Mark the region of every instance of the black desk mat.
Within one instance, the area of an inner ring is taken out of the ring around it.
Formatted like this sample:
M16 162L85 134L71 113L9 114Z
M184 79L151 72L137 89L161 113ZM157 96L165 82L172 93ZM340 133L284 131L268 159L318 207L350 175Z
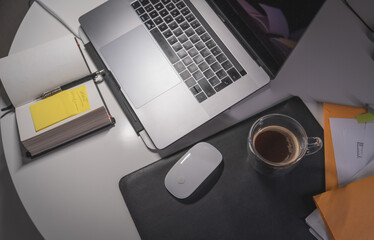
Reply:
M255 116L204 140L217 148L223 154L223 162L199 188L192 196L185 200L174 198L166 189L164 185L164 179L171 166L188 150L186 149L174 155L156 162L122 178L119 184L120 189L137 228L142 239L194 239L289 239L315 239L309 232L305 219L315 208L312 196L325 191L324 169L324 149L311 156L307 156L289 174L279 177L267 177L257 173L251 166L247 157L247 136L252 123L261 116L270 113L281 113L291 116L301 123L309 136L320 136L323 140L323 130L304 104L299 98L293 97Z

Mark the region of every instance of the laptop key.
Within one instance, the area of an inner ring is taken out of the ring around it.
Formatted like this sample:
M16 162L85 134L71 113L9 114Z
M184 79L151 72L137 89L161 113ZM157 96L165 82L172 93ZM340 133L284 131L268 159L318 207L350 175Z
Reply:
M241 76L236 70L235 68L231 68L231 69L227 71L228 75L230 76L233 81L237 81Z
M177 8L180 9L184 8L186 6L184 2L180 2L176 4Z
M198 50L197 52L196 48L193 48L189 50L188 53L191 57L193 57L197 55L198 54Z
M204 28L200 26L201 27L199 27L196 29L195 30L198 35L203 35L201 34L205 33L205 29ZM204 39L203 40L204 42Z
M221 91L223 89L232 83L232 80L228 77L227 77L223 79L220 84L216 85L214 88L216 91L217 92Z
M161 3L167 4L171 2L171 0L160 0L163 2Z
M179 35L178 39L182 44L188 40L188 37L184 34L180 36Z
M189 25L187 21L183 21L185 22L181 23L180 27L184 30L188 29L189 27Z
M160 0L151 0L149 1L153 4L157 4Z
M173 31L173 32L176 37L180 36L183 32L180 28L178 28Z
M141 8L136 9L136 13L139 15L141 15L145 13L145 12L144 8L140 7Z
M149 21L145 22L146 27L150 30L155 27L155 25L152 20L147 20Z
M195 44L195 43L199 41L201 39L195 34L191 37L190 38L191 42Z
M200 23L196 20L190 23L193 28L195 29L200 26Z
M192 74L193 76L196 80L197 80L201 79L203 76L202 72L200 71L196 71Z
M202 79L198 81L198 83L208 97L210 97L216 93L214 89L211 86L208 81L204 78L202 78Z
M159 14L158 13L155 9L154 11L150 12L149 14L152 19L156 18Z
M216 72L221 69L221 67L219 63L217 62L215 62L215 63L211 65L211 69L212 68L214 72Z
M205 42L211 39L211 38L208 33L206 33L202 35L201 38L204 42Z
M196 84L196 81L191 77L189 78L186 80L185 79L185 83L189 88Z
M141 6L139 2L137 1L135 2L134 2L131 4L134 9L135 9Z
M157 25L161 24L162 22L163 24L163 21L161 17L158 17L154 19L154 23Z
M220 79L222 79L227 76L227 73L222 69L217 72L216 73L217 77Z
M186 65L188 65L192 63L193 62L191 58L187 56L187 58L186 56L183 60L182 58L182 62Z
M193 44L189 41L188 41L184 43L183 46L186 50L189 50L192 46L193 48Z
M161 9L163 10L159 11L159 13L162 17L166 17L164 16L168 15L168 11L165 9Z
M187 56L187 52L183 49L179 51L178 50L177 55L182 59Z
M162 32L166 30L168 28L166 24L164 23L160 25L159 26L161 32L162 30Z
M217 56L217 60L221 63L227 60L226 56L223 54L221 54Z
M158 11L159 11L164 8L163 4L161 3L159 3L154 6Z
M180 76L181 76L183 80L185 80L191 77L191 74L186 70L184 71L181 73L180 72Z
M146 6L145 9L148 13L149 12L153 10L154 10L154 9L153 5L150 4Z
M174 9L175 7L176 6L172 3L168 3L170 4L166 5L166 8L170 11Z
M163 33L164 37L167 38L168 38L173 35L171 31L169 29L164 32Z
M186 19L188 22L192 22L191 21L195 20L195 16L191 14L187 16L186 15Z
M205 46L203 42L199 41L199 42L195 44L195 46L199 51L202 50Z
M170 44L171 45L172 45L178 41L176 38L177 37L172 36L172 37L168 39L168 41Z
M207 98L203 92L201 92L201 93L195 96L195 97L198 101L200 103L207 99Z
M172 64L176 63L179 59L179 57L178 57L170 46L169 44L163 36L161 32L156 28L154 28L151 30L150 31L156 41L159 45L163 51L164 53Z
M213 55L210 55L206 57L206 60L209 65L213 64L216 60Z
M174 65L175 70L176 69L178 73L180 73L186 69L186 68L182 62L180 61L179 61L175 64Z
M174 18L178 16L179 14L180 16L180 14L179 10L175 9L170 12L170 13Z
M195 95L199 93L202 91L200 86L196 84L197 85L195 85L192 87L190 89L194 96Z
M204 58L210 55L210 51L206 48L202 49L204 50L201 50L200 54L201 52L201 54Z
M212 86L214 86L220 83L220 80L215 76L211 77L213 78L209 78L209 80L208 80Z
M193 59L196 64L200 64L203 60L204 62L204 59L201 55L197 55L197 56L193 58Z
M198 66L197 68L196 64L193 63L191 64L187 67L190 72L192 73L196 71L197 69L198 71Z
M172 46L175 51L177 52L182 49L182 45L179 43L177 43Z
M206 78L209 79L215 76L214 72L210 69L207 70L203 73Z
M139 0L139 1L141 4L143 6L147 5L149 2L149 0Z
M222 52L221 51L217 46L212 49L211 50L211 51L215 57L216 56L218 55Z
M209 68L209 66L206 62L202 62L199 66L200 70L203 72Z
M189 37L190 37L194 34L194 30L191 28L187 28L189 29L185 30L185 34Z
M184 19L182 15L180 15L176 17L175 20L178 24L182 24L180 23L184 22Z
M141 17L140 15L140 19L144 22L148 20L149 19L150 19L149 15L145 13L145 15L144 13Z
M182 15L186 16L187 15L191 13L189 9L187 8L185 8L181 10Z
M178 24L174 21L172 22L168 25L171 30L173 30L177 28L178 26Z
M210 40L207 42L206 41L206 46L210 49L216 46L216 45L212 39Z
M173 21L173 18L169 15L167 15L164 19L165 23L168 24Z
M228 61L226 61L222 63L222 66L226 71L232 67L232 64Z

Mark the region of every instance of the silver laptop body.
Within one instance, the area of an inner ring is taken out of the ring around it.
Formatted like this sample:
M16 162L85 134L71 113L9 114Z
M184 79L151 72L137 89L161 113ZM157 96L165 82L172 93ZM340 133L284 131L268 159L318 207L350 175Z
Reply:
M163 149L268 83L271 79L267 74L251 57L205 1L199 0L191 0L187 2L185 7L168 7L160 1L154 1L164 5L170 16L172 10L178 9L180 16L183 9L194 13L195 9L203 16L208 26L203 23L204 29L212 39L209 43L219 45L218 50L224 53L229 62L224 61L227 69L235 68L233 76L221 71L219 76L210 74L220 71L217 66L213 71L209 62L210 68L199 62L197 56L203 54L203 58L207 58L209 54L219 56L221 52L215 53L213 48L203 53L198 49L190 51L188 42L194 41L187 35L187 40L176 36L173 29L171 35L167 35L160 25L150 26L148 20L153 18L142 19L143 12L133 0L109 0L109 1L87 13L80 18L80 22L84 31L105 64L118 82L122 92L128 101L156 148ZM159 46L172 37L176 37L182 48L170 48L164 49ZM156 6L150 1L139 1L145 4L142 9L153 10ZM184 67L180 64L184 58L189 65ZM208 93L201 94L206 87ZM212 31L221 39L217 40ZM214 77L219 79L214 81L209 81ZM169 1L175 5L177 1ZM220 59L221 70L223 63ZM192 61L187 61L188 56ZM181 49L186 52L180 53Z

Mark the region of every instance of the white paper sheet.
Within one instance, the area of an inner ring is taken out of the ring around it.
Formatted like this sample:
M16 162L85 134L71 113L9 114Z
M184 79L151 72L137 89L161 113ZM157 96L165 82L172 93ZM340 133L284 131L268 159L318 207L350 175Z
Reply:
M330 118L331 131L337 171L339 186L343 186L351 182L352 176L369 163L369 162L374 156L374 124L370 123L360 124L354 119Z
M312 234L318 239L329 240L331 239L328 233L322 218L320 214L319 213L318 209L316 209L306 218L306 222L313 232Z
M72 35L68 35L47 43L35 47L9 56L4 58L0 59L0 78L9 97L13 105L17 107L27 103L38 97L44 92L89 74L87 67L76 43Z

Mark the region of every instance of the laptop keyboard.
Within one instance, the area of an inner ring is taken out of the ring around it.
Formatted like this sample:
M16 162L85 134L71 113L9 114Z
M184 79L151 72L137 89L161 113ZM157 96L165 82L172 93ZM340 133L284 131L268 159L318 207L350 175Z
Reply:
M194 8L191 3L183 0L139 0L131 3L132 6L174 67L197 100L201 102L212 96L243 76L247 73L240 65L197 12Z

